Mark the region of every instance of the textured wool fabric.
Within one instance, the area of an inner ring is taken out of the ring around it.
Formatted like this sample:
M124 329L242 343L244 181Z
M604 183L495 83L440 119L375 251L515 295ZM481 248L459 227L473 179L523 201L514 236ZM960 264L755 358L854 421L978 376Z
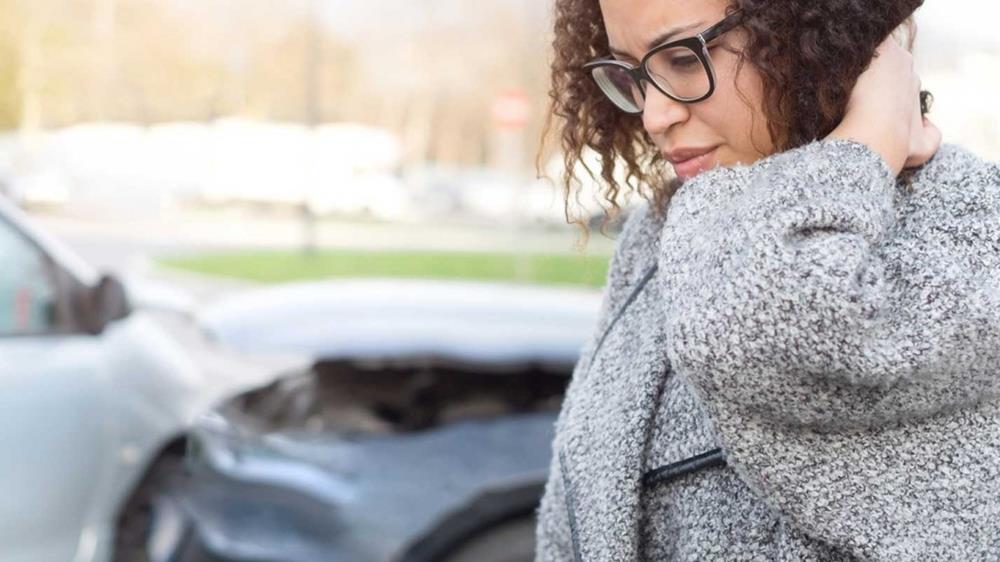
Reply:
M849 562L856 558L808 536L786 520L779 517L742 482L732 468L727 466L708 469L668 483L646 485L641 496L643 514L639 524L639 559L650 560L696 562L708 560L776 562L838 561ZM716 448L718 444L712 432L711 421L686 382L675 374L669 372L654 420L648 447L645 471ZM655 283L647 290L656 291Z
M670 201L664 220L644 207L628 220L612 260L602 310L592 339L584 346L556 424L551 471L539 513L537 560L633 560L641 558L680 560L1000 560L1000 293L1000 167L948 142L917 174L910 189L895 179L884 160L866 145L852 140L822 140L748 164L712 169L686 181ZM729 463L644 490L642 472L717 447L722 447Z

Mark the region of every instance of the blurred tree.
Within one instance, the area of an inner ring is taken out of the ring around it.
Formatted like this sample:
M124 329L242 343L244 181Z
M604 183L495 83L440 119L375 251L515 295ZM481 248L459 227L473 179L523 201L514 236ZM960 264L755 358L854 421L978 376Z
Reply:
M386 127L403 137L408 164L419 165L429 161L467 165L489 164L492 129L491 106L498 93L514 88L524 91L535 104L523 140L532 147L537 140L547 102L548 2L525 0L474 2L450 0L377 0L365 4L343 0L301 0L281 2L266 0L0 0L0 127L26 126L55 127L82 121L107 120L150 123L181 120L205 120L231 115L298 122L351 121Z
M20 64L20 55L18 47L18 39L19 35L16 23L21 20L17 2L13 0L0 0L0 130L14 128L18 124L21 105L18 84L18 80Z

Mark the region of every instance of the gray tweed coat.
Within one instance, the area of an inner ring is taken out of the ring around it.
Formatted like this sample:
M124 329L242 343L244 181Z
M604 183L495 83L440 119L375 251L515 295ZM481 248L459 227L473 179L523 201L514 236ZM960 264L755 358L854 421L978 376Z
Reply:
M596 332L582 351L555 427L551 470L538 514L536 561L715 560L886 560L1000 560L1000 164L986 162L962 147L947 142L906 187L877 153L857 141L824 139L744 165L714 168L684 182L673 197L663 218L644 204L630 217L615 249ZM718 448L725 461L665 483L643 482L649 471Z

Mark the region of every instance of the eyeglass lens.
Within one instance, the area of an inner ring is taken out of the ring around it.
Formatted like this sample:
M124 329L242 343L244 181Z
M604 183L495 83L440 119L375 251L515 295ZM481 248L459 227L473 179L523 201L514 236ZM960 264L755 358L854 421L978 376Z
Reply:
M711 88L708 70L700 57L688 47L678 46L656 52L647 60L646 67L650 77L658 88L670 95L681 100L694 100L705 96ZM642 92L625 68L614 65L602 65L593 70L593 77L606 96L622 110L634 113L641 111L644 105Z
M593 77L604 94L617 106L626 112L635 113L641 112L644 106L644 97L638 85L624 68L612 65L602 65L593 69L592 73Z

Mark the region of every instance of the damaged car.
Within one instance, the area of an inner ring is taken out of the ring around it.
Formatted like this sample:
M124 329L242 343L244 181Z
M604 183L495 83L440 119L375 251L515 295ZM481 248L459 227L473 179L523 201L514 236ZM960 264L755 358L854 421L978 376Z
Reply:
M150 545L169 542L158 514L167 511L173 482L183 474L182 461L192 423L220 402L309 367L309 363L290 356L257 357L251 362L215 343L197 323L182 294L155 287L124 283L112 275L98 273L61 242L35 226L26 214L0 195L0 385L0 440L5 452L0 467L0 560L7 562L100 562L112 559L133 562L157 557Z
M599 291L489 283L418 280L364 279L292 284L243 293L202 312L201 321L222 342L246 353L297 353L314 358L310 372L282 379L225 402L198 423L188 455L189 483L179 502L185 515L183 540L176 545L174 559L190 562L203 560L520 562L534 559L534 513L546 482L555 418L582 345L592 329L600 304Z

